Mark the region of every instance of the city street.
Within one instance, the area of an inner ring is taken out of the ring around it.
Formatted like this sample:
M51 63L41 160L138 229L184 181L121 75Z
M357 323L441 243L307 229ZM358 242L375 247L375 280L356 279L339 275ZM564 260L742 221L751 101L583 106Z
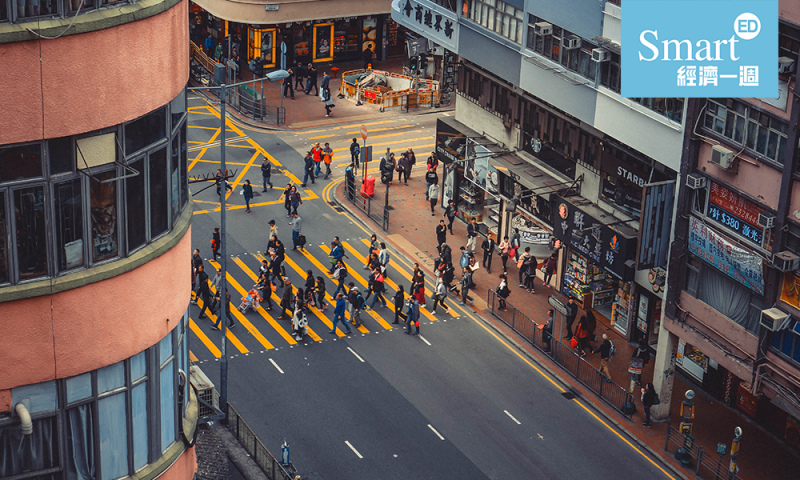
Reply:
M408 290L413 261L392 252L387 297L390 306L361 314L364 325L348 336L343 326L330 336L333 307L321 312L310 306L309 335L301 342L293 340L290 322L278 319L279 308L233 315L237 325L228 335L229 400L269 450L278 457L284 438L291 446L291 459L301 474L322 479L397 479L419 478L498 479L673 478L660 463L618 429L597 415L587 403L570 395L562 385L487 326L472 311L459 308L451 295L447 301L451 312L422 313L419 337L406 336L401 325L392 325L395 315L391 300L398 282ZM363 226L325 201L331 187L341 180L350 158L348 146L363 122L371 132L367 144L375 146L375 164L386 147L398 152L412 146L418 157L413 175L423 176L425 159L434 146L435 127L438 114L407 116L399 112L383 114L370 121L269 134L228 121L226 159L233 176L227 215L227 273L234 305L253 284L268 240L269 220L275 219L282 242L291 246L291 231L281 195L288 182L301 183L303 155L314 142L330 142L334 152L332 180L319 179L301 190L303 203L298 210L308 242L305 251L286 251L286 271L294 286L304 286L307 269L324 276L328 266L327 246L338 235L345 247L349 278L365 291L367 272L361 267L372 225ZM219 166L219 114L203 100L190 95L189 140L189 178L214 173ZM194 197L193 246L199 249L212 279L210 238L214 227L219 225L219 202L212 182L189 185ZM213 329L211 319L198 319L199 307L191 305L190 357L218 387L221 333ZM262 194L260 166L264 153L273 161L272 189ZM251 181L256 195L247 214L240 191L245 178ZM334 292L336 281L326 276L327 294ZM271 298L277 303L282 292L280 288ZM392 222L405 221L394 215Z

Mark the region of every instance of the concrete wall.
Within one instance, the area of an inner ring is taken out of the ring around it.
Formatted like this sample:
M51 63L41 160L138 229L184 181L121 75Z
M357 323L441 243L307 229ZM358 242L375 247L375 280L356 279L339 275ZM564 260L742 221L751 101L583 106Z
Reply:
M511 149L519 148L519 129L515 127L511 129L506 129L499 118L488 112L478 105L457 95L456 97L456 120L462 123L473 130L479 133L483 133L504 144Z
M590 125L594 122L597 105L597 91L593 88L583 85L573 85L555 75L555 70L547 70L526 60L524 54L518 60L521 64L520 87L526 91L538 97ZM527 55L536 56L537 61L546 62L542 57L531 52ZM558 70L563 70L562 66L558 65Z
M779 16L796 24L800 24L800 2L797 2L797 0L779 0Z
M55 40L42 40L4 44L2 50L4 72L0 77L0 91L4 92L0 100L0 145L70 135L91 131L137 118L171 101L188 82L188 1L183 1L163 13L134 22L78 35L68 35Z
M773 168L758 163L754 165L742 159L737 160L738 166L738 172L728 172L710 163L712 144L704 143L700 148L697 168L727 183L735 189L745 192L762 203L774 210L778 208L779 192L779 186L781 182L781 172ZM743 156L752 162L753 160L743 154Z
M135 269L112 278L64 292L0 304L0 318L13 320L0 338L0 350L3 354L3 367L0 371L0 390L72 376L118 362L154 345L176 326L184 313L191 294L190 272L187 260L191 254L191 228L177 245L162 255Z
M562 0L555 2L548 0L527 0L527 7L528 13L544 19L573 33L587 39L597 36L602 34L604 0ZM580 15L575 14L580 11Z
M514 85L520 85L520 47L509 40L501 40L501 37L478 25L468 20L460 22L459 43L459 54L468 60L477 64Z

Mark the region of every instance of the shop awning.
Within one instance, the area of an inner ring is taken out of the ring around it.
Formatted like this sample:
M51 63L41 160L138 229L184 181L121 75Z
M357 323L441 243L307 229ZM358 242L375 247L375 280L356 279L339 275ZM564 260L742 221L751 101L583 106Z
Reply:
M357 0L342 0L335 2L321 2L305 0L283 0L269 4L278 6L276 10L269 10L265 7L265 3L253 3L245 1L219 0L193 0L206 11L219 18L230 21L247 24L270 25L309 21L316 22L332 18L353 17L387 14L391 13L391 0L375 0L368 2Z
M553 177L517 155L513 154L506 154L494 158L491 162L496 169L512 177L525 188L536 191L536 193L542 195L564 188L563 182Z

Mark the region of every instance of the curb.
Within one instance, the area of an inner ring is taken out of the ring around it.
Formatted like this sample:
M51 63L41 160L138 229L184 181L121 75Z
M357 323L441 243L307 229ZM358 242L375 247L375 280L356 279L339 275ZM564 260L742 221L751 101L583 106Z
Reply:
M211 427L215 429L220 440L226 448L228 457L236 468L246 480L268 480L267 476L239 443L235 438L227 426L216 423Z
M677 469L658 452L637 437L615 418L609 415L587 396L580 392L575 390L575 386L581 389L580 385L574 385L565 380L561 375L552 369L551 365L547 364L527 351L517 340L517 338L508 334L485 318L482 312L473 310L473 315L515 347L517 351L524 355L558 381L565 390L575 393L596 413L620 430L625 436L658 460L665 469L684 480L692 480L697 477L689 477ZM367 223L344 201L340 199L337 193L338 185L331 194L332 201L345 210L369 230L371 225ZM375 233L381 241L389 242L396 250L403 252L408 258L410 255L387 238L382 239L378 229L373 229ZM431 276L433 271L427 271ZM424 265L420 264L421 270Z
M269 132L291 132L314 127L310 125L296 128L292 127L290 122L287 127L275 127L252 121L243 116L238 112L230 108L226 108L226 115L233 117L236 121L245 125L253 129L258 129ZM455 111L455 105L447 107L431 108L426 111L404 112L409 116L417 116L428 115L443 112ZM353 117L337 117L332 121L320 121L322 126L332 126L350 123L348 119ZM203 98L213 105L218 104L218 98L215 102L214 98L206 94L204 90L194 90L193 93ZM382 112L376 111L373 118L380 118L388 112Z

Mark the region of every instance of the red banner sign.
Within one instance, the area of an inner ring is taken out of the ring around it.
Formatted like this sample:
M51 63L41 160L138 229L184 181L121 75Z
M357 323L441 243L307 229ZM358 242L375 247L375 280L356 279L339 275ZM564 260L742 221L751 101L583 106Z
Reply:
M710 186L709 201L715 204L721 208L737 216L743 220L755 226L758 226L758 217L759 213L763 212L764 208L760 207L751 201L730 190L723 186L712 181Z
M363 93L365 98L370 99L375 99L377 95L375 91L366 90L365 89Z

